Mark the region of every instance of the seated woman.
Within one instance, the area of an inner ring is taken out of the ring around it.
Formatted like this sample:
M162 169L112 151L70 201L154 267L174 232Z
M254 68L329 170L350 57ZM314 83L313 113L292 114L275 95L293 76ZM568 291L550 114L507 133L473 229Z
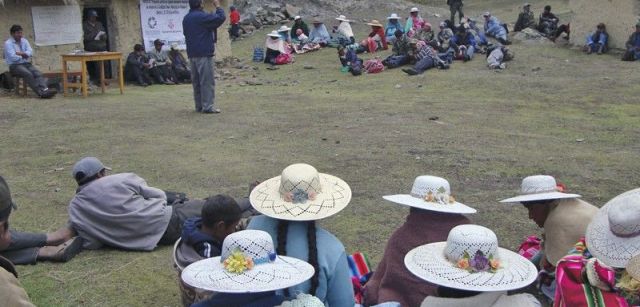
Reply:
M254 209L265 215L253 218L247 228L251 229L262 230L270 234L276 246L276 252L281 255L285 255L308 262L316 269L311 280L276 293L288 296L297 293L312 294L329 306L354 306L354 293L345 249L340 240L324 229L316 225L316 221L333 215L346 207L351 199L351 191L347 183L337 177L321 173L309 164L293 164L284 169L281 175L262 182L251 192L250 201Z
M386 50L388 49L386 38L384 31L383 26L378 20L373 20L366 24L370 26L372 30L369 34L367 38L360 42L360 47L356 51L359 53L364 52L375 53L376 51L381 49Z
M415 33L420 29L421 29L425 21L419 14L419 10L417 7L413 7L410 11L410 15L407 19L407 21L405 25L404 32L408 37L412 38Z
M404 28L400 21L399 22L399 17L396 13L392 13L391 16L387 17L387 23L385 27L385 32L386 40L389 44L393 44L396 39L396 35L395 34L398 29L399 31L403 32Z
M598 23L597 27L595 32L588 35L586 39L585 52L588 54L595 52L599 55L608 51L608 34L604 23Z
M355 37L352 29L350 24L350 20L346 19L345 15L341 15L335 19L340 22L338 26L334 26L333 32L337 35L334 40L337 45L343 46L347 46L355 43Z
M555 273L557 285L555 295L554 306L562 307L581 306L640 306L640 269L640 236L636 230L640 228L640 188L625 192L615 197L604 205L593 218L586 231L586 238L582 238L571 252L559 260Z
M462 214L474 214L476 210L456 201L451 194L450 185L446 179L433 176L419 176L415 180L410 193L386 196L382 198L400 205L410 207L409 213L404 224L394 232L388 240L383 257L364 290L364 305L368 306L392 301L399 302L401 306L419 306L423 299L428 296L436 295L437 286L424 282L413 274L405 267L404 262L407 253L418 246L435 242L445 241L450 230L459 225L470 223L469 219Z
M496 234L490 229L477 225L468 224L456 226L448 234L446 242L435 242L419 246L409 251L403 262L410 272L430 285L438 286L437 295L426 297L421 305L410 305L429 307L437 306L466 307L480 306L485 307L541 307L540 302L532 295L527 293L510 295L506 292L526 287L535 281L537 274L536 267L524 257L507 249L499 247Z
M271 33L267 34L268 38L266 39L265 46L266 53L265 54L264 63L275 65L287 64L291 61L286 62L278 61L278 57L282 58L281 55L292 57L291 56L289 49L286 45L280 34L276 31L272 31Z
M303 30L299 28L296 32L296 36L292 45L293 48L296 53L299 54L305 53L309 51L313 51L318 50L321 48L321 44L311 42L310 38L304 34Z
M216 292L213 296L192 306L234 306L258 306L262 307L280 305L286 298L276 292L277 290L299 284L311 278L314 273L314 268L308 263L299 259L282 255L277 255L270 235L264 231L252 230L245 230L228 235L223 242L221 255L196 262L186 267L182 274L182 280L191 287Z
M292 40L290 33L291 28L290 28L285 25L282 25L277 31L281 37L283 41L289 44L291 44Z
M310 43L317 44L321 46L326 46L331 39L331 37L326 27L323 22L318 19L313 19L313 27L310 32L309 37Z

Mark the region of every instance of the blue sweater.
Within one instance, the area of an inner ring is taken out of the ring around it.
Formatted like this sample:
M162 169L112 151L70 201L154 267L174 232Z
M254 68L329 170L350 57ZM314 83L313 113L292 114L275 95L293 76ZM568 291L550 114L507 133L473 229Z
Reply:
M318 256L319 284L315 294L327 306L332 307L355 306L354 295L350 272L344 247L338 239L327 231L317 226L316 231L316 237ZM286 251L288 256L294 257L308 262L308 253L307 226L306 222L289 222ZM278 220L265 216L255 216L250 223L247 229L254 229L266 231L271 235L275 245L277 246L277 230ZM300 292L308 294L311 286L309 280L301 284L293 287L289 289L291 294Z
M202 226L202 218L198 217L194 217L186 220L183 226L181 239L183 243L193 248L201 257L208 258L220 256L222 247L220 243L216 239L200 230Z
M200 9L193 9L183 18L183 31L185 36L187 48L187 54L189 58L198 57L211 57L214 55L215 45L217 38L217 28L221 26L226 19L224 11L222 8L217 8L215 12L211 14L207 13Z

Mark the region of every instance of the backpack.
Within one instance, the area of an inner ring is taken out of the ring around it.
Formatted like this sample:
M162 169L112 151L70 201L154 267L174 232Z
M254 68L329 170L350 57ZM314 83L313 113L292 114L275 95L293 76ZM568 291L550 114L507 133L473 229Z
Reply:
M366 72L371 74L378 73L382 72L384 70L384 66L381 60L377 58L373 59L371 59L367 60L364 64L364 68Z
M15 87L16 86L13 78L9 71L0 74L0 87L7 90L13 90Z
M257 62L259 63L263 61L264 59L265 53L264 48L258 47L254 47L253 56L253 62Z

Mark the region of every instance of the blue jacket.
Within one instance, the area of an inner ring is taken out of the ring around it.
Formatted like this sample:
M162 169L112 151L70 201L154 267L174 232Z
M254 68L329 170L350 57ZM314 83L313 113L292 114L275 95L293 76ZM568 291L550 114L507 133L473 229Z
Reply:
M338 239L326 230L316 226L316 241L318 265L319 275L319 284L314 295L330 307L354 306L354 295L350 272L344 247ZM308 260L307 222L289 222L286 250L287 256L294 257L306 261ZM277 230L278 220L263 215L252 218L247 228L268 231L277 247ZM308 281L290 288L290 293L308 293L312 284ZM280 290L276 294L282 294Z
M207 258L216 257L221 255L221 243L209 235L202 232L200 230L202 223L202 219L199 217L194 217L186 220L183 226L182 233L182 243L191 247L201 256Z
M191 9L187 15L186 14L183 20L183 31L185 36L187 49L187 54L189 58L198 57L210 57L214 56L215 44L217 41L217 28L223 24L226 18L223 8L217 8L215 12L210 14L200 9Z

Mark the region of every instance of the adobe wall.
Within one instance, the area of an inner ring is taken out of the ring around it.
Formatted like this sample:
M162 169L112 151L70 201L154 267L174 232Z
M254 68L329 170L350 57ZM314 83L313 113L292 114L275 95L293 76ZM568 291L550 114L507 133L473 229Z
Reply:
M608 32L610 36L610 47L614 48L623 49L626 41L631 33L635 30L635 25L638 21L640 13L640 0L570 0L570 7L574 14L571 24L571 43L581 46L585 44L585 39L588 34L594 31L597 24L601 22L605 23Z

